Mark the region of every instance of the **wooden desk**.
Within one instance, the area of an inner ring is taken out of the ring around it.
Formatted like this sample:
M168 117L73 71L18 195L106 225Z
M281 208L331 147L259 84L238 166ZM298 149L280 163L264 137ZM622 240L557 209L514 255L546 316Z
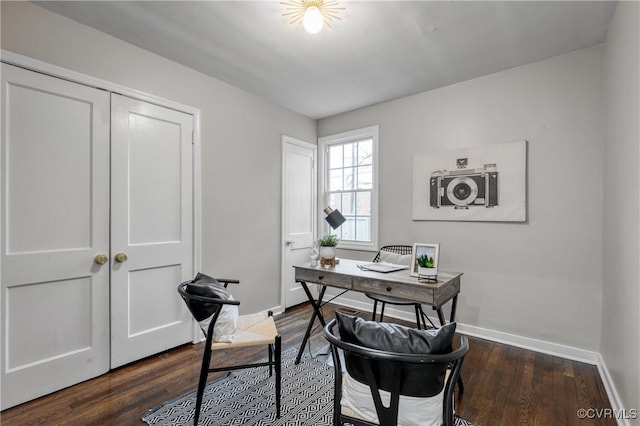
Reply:
M460 280L463 273L439 272L437 282L429 283L419 282L417 278L411 277L409 269L387 273L364 271L358 268L357 264L367 262L344 259L340 259L340 263L334 267L324 266L313 267L308 264L302 265L295 265L295 280L301 284L314 310L297 356L295 363L299 363L316 318L318 318L323 328L326 324L321 310L322 302L327 287L341 288L345 291L352 291L392 296L415 301L432 306L437 312L441 325L445 323L445 318L442 311L442 306L450 300L452 304L449 322L455 321L457 298L460 291ZM317 300L313 297L306 283L314 283L322 286Z

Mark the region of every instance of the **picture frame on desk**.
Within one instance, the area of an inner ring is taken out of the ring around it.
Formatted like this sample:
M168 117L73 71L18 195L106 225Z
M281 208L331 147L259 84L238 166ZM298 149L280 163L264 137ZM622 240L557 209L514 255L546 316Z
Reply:
M412 251L412 258L410 275L420 279L437 280L439 254L439 243L414 243Z

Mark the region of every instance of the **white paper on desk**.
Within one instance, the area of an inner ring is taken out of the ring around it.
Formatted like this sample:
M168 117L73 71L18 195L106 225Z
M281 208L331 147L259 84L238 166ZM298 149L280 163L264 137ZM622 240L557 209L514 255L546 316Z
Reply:
M379 272L383 272L383 273L401 270L404 269L408 269L407 265L394 264L385 262L370 262L366 263L360 263L356 265L362 270Z

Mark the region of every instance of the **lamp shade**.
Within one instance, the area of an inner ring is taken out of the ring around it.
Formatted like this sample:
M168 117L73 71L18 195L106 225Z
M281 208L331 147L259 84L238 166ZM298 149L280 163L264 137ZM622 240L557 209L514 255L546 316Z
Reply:
M336 229L346 221L345 217L341 213L338 209L334 210L330 207L325 207L324 211L327 215L325 219L334 230Z

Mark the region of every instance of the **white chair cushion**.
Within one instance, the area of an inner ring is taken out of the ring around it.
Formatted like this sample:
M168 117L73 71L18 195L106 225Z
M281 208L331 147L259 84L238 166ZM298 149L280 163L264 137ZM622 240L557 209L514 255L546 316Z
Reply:
M430 397L418 397L400 396L399 404L398 425L407 426L440 426L442 422L444 387L440 394ZM352 378L348 373L344 371L342 381L342 413L348 416L362 419L374 423L379 423L377 415L369 386L361 383ZM381 400L385 406L389 406L390 392L380 391Z
M216 323L213 330L213 340L220 342L233 342L236 333L239 314L239 310L237 305L223 305ZM233 296L229 295L229 300L233 300Z
M237 305L222 305L219 315L213 330L213 341L229 343L233 341L236 332L239 315L239 310ZM199 322L199 324L205 334L207 332L212 316L211 316ZM233 300L233 297L229 294L228 300Z
M380 261L383 262L395 264L400 265L405 265L409 266L411 264L412 254L401 255L403 254L394 253L382 250L380 253Z

